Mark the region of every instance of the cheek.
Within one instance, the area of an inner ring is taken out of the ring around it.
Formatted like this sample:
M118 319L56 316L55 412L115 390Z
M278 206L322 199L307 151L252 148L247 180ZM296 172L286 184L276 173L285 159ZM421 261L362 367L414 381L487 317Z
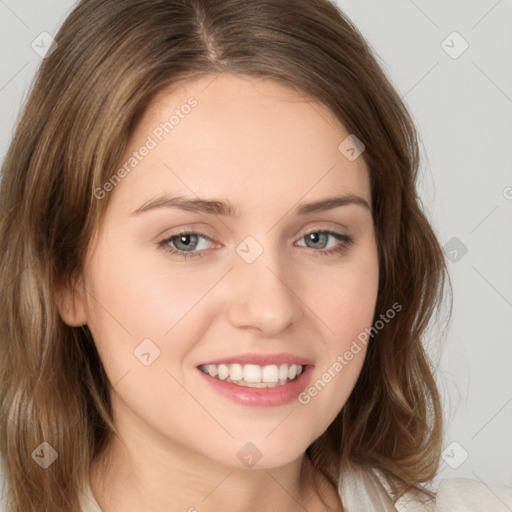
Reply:
M315 369L315 375L309 387L299 397L299 402L310 411L310 415L323 419L317 422L315 435L320 435L334 419L342 408L356 383L362 368L370 339L369 335L374 316L378 290L378 262L376 250L368 250L337 273L332 273L328 286L323 287L322 291L310 295L311 304L315 304L321 320L326 327L322 355Z
M89 320L88 324L107 375L114 388L122 407L128 406L121 414L136 414L141 418L149 419L152 424L164 433L171 427L178 430L176 418L184 420L177 423L190 424L198 422L198 414L190 397L180 384L186 381L183 364L192 348L201 338L201 331L210 323L205 321L205 301L201 301L218 278L203 272L202 276L166 265L156 265L149 259L138 257L125 258L120 254L106 252L102 255L97 254L90 271ZM186 427L181 435L188 436Z
M151 385L155 389L165 389L161 381L157 387L153 381L158 370L162 374L162 368L169 368L169 347L172 341L172 361L180 361L186 352L186 337L181 344L175 342L172 329L186 316L205 287L207 283L190 282L184 283L177 272L167 275L140 257L133 257L133 252L105 250L97 253L88 270L88 324L109 380L114 385L122 379L125 387L136 381L135 396L152 392L143 388ZM128 259L125 254L132 255Z
M217 277L204 272L182 268L178 268L174 265L156 264L145 256L135 257L132 251L130 259L110 252L103 257L97 257L89 272L93 277L90 286L91 294L89 304L90 316L93 324L101 325L101 330L113 331L124 337L129 336L134 343L145 338L152 338L162 341L179 322L194 310L198 303L208 292Z
M374 317L378 291L379 277L377 252L374 244L368 244L368 248L357 252L343 265L330 271L323 276L323 281L328 283L324 286L315 288L311 283L307 285L310 291L309 298L310 303L314 305L321 319L328 328L326 341L330 352L344 350L357 335L366 328L370 327Z

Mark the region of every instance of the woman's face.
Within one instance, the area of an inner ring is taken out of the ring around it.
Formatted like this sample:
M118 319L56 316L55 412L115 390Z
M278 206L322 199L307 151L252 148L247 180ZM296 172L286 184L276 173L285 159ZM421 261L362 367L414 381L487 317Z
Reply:
M110 201L103 223L89 251L84 270L84 286L78 290L72 322L88 324L114 392L113 399L116 421L127 444L195 454L232 467L279 467L299 458L310 444L323 433L343 407L360 373L367 347L356 338L372 323L378 288L378 257L371 211L371 191L366 163L349 149L348 134L326 107L270 80L223 74L185 82L161 92L151 103L134 132L115 178L94 193L98 199Z

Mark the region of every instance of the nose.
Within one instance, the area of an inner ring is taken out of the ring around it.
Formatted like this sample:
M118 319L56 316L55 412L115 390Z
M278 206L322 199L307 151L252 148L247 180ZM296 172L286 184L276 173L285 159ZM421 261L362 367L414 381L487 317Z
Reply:
M231 276L232 281L229 299L228 319L234 327L258 330L263 337L274 337L292 325L300 321L304 315L303 306L293 282L290 268L285 272L286 263L275 258L270 258L266 251L254 262L249 264L239 259Z

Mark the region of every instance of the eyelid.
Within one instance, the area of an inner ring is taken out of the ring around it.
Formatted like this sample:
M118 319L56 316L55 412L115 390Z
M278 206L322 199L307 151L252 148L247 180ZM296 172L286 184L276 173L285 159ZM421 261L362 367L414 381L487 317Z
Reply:
M304 236L312 232L323 231L327 231L342 234L344 234L339 231L344 231L348 232L349 228L347 225L336 222L329 221L323 222L317 222L309 223L311 226L304 231L304 228L302 228L295 233L295 237Z
M183 234L188 234L201 235L213 241L214 241L215 237L212 230L208 226L202 227L204 226L199 227L192 225L189 226L185 225L180 227L167 229L160 234L155 238L160 241L174 237Z

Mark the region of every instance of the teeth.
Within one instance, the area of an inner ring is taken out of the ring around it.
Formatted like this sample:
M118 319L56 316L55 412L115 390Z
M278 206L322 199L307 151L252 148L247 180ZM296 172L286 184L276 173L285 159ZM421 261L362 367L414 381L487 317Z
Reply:
M213 365L207 365L207 370L206 370L211 376L215 377L218 375L218 371L217 366Z
M251 364L246 364L248 365L244 365L243 374L243 380L247 383L258 383L262 382L261 377L262 374L260 366Z
M231 366L230 364L230 369L229 376L232 381L238 381L244 379L244 370L241 364L232 364Z
M262 374L262 382L271 383L277 383L279 379L279 370L277 366L275 365L271 365L263 367Z
M303 372L303 365L290 364L270 365L262 366L251 364L242 365L240 364L221 364L219 365L204 365L200 367L203 372L222 381L231 382L244 386L261 388L272 387L283 385L295 379Z
M221 380L225 380L229 375L229 369L227 365L222 364L218 366L218 378ZM210 365L208 366L212 366L214 365Z

